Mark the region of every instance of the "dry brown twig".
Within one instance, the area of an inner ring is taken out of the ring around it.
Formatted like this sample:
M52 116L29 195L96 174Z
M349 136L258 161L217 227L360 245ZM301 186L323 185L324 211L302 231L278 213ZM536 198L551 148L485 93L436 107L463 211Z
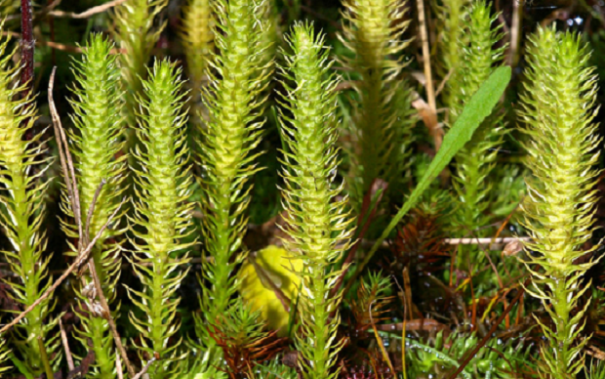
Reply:
M88 258L90 252L100 237L104 232L108 224L110 224L113 220L113 219L120 209L122 204L120 205L109 218L107 223L101 228L99 232L87 247L79 254L77 258L64 272L39 298L16 317L11 322L0 329L0 334L5 332L15 325L37 306L53 292L54 292L59 285L67 278L72 271Z
M47 41L41 40L36 39L35 42L36 46L46 46L62 51L73 53L82 53L83 51L82 47L72 45L68 45L51 41ZM16 32L10 31L3 31L1 36L7 36L16 38L21 39L21 34ZM110 54L120 54L125 53L125 49L115 48L110 49Z
M334 91L337 92L346 90L350 89L355 88L356 81L341 81L343 82L339 82L335 88L334 86Z
M59 321L60 333L60 334L68 366L69 372L73 372L75 368L75 367L68 340L61 318L59 318L58 323Z
M80 202L79 195L75 178L75 170L70 152L69 147L54 101L53 96L54 82L56 71L56 67L54 67L51 74L48 90L48 96L49 106L60 158L61 166L64 173L65 182L74 215L78 229L79 241L77 250L82 251L82 240L83 232L81 220Z
M123 373L120 355L118 353L116 356L116 370L118 378L119 379L123 379Z
M135 375L132 379L139 379L146 373L150 366L150 365L156 361L156 357L152 357L143 368L140 372Z
M428 128L429 133L433 139L437 151L442 142L444 133L443 129L438 121L436 110L434 113L430 107L425 100L419 96L414 100L412 101L412 105L417 111L424 124Z
M41 17L48 16L60 18L66 18L83 19L88 18L92 16L106 11L112 8L125 2L127 0L114 0L98 6L92 7L85 11L80 13L62 11L60 10L54 10L63 0L55 0L50 4L43 9L38 12L34 15L34 19L40 19ZM7 19L8 21L15 19L20 18L20 15L8 16Z
M87 18L100 13L104 12L109 9L125 2L127 0L114 0L98 6L93 7L81 13L69 12L58 10L48 12L48 15L54 17L65 17L77 19L82 19Z
M79 236L78 249L78 260L82 259L82 247L87 244L87 250L91 250L94 244L88 242L90 216L85 226L86 231L85 233L82 225L79 193L76 181L75 170L69 149L69 145L56 108L53 97L53 90L56 71L56 67L54 67L51 74L48 91L48 100L59 151L62 168L72 210L78 229ZM135 377L135 372L128 358L115 324L107 300L105 296L93 261L88 261L88 267L96 289L96 293L103 310L104 316L107 320L116 345L125 364L130 377ZM94 207L100 191L104 183L104 180L97 190L89 211L89 215L94 212ZM112 216L103 227L103 232L113 218ZM113 215L115 217L123 202L117 208ZM95 238L95 242L102 233L101 231Z
M435 90L432 75L431 63L428 38L426 26L426 21L424 4L424 0L417 0L418 16L418 21L420 30L420 34L422 46L422 50L424 70L424 74L426 82L426 89L429 108L429 114L422 117L429 129L434 140L435 150L439 151L442 141L442 136L439 130L433 130L438 123L436 113L436 101Z
M46 7L35 14L33 20L36 21L41 17L45 16L47 14L53 9L59 5L63 1L61 0L54 0L54 1L46 6ZM20 14L14 14L16 15L11 15L5 18L6 21L11 21L22 18Z
M439 95L443 90L445 86L449 80L454 71L453 67L452 69L450 69L443 80L442 80L437 89L436 92L435 96L439 96Z
M87 214L86 225L85 223L86 227L84 230L84 244L87 244L89 242L90 234L90 223L92 219L92 217L94 213L95 205L97 202L103 187L106 183L106 181L103 177L100 184L97 188L94 195Z
M425 318L423 319L413 319L405 321L405 331L434 331L449 330L448 326L434 319ZM400 331L404 330L404 322L400 323L386 324L381 324L376 326L377 330L382 331L386 331L390 332L395 331Z
M512 23L510 31L510 36L509 49L507 58L508 64L514 68L518 62L518 52L520 43L522 18L523 6L524 0L517 0L513 2L513 16Z
M530 241L530 237L502 237L497 239L489 238L452 238L444 239L444 243L452 245L465 245L476 244L480 245L501 244L507 244L512 242L521 241Z
M389 356L385 349L383 341L378 332L377 326L376 325L373 319L372 310L372 305L376 302L374 301L370 304L369 309L369 316L372 328L373 328L374 334L381 353L383 357L383 359L387 364L391 371L391 372L395 373L396 372Z
M447 238L443 239L443 243L450 245L486 245L491 246L495 245L508 244L518 242L524 242L531 241L531 237L504 237L494 238L472 238ZM367 249L371 247L375 241L363 241L362 246ZM381 246L385 248L390 247L389 242L385 241Z

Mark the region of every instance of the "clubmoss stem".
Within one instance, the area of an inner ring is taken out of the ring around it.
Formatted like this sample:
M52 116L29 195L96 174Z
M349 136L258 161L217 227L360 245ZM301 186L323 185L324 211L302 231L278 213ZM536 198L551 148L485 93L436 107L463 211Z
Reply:
M584 365L582 350L589 339L580 337L585 322L584 317L590 301L580 305L578 300L591 286L590 281L584 282L581 277L596 263L593 259L581 264L576 260L592 253L597 247L586 249L584 244L590 240L594 229L597 194L595 190L599 171L594 168L598 161L601 138L597 136L597 124L593 122L597 111L595 106L597 90L594 68L588 66L590 55L587 47L577 34L556 32L554 28L540 28L529 40L525 90L521 97L523 130L529 138L525 145L529 155L525 163L533 176L527 179L528 195L522 207L525 217L524 223L534 241L525 243L527 252L526 265L532 276L532 286L527 290L530 294L541 300L547 313L552 320L552 327L536 318L548 341L541 348L540 370L545 377L564 379L575 377Z

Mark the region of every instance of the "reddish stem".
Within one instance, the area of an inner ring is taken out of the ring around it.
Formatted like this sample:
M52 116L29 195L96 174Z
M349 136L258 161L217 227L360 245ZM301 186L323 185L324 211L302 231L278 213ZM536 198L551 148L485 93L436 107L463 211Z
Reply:
M23 69L21 73L21 82L26 85L25 94L23 95L28 95L32 91L34 72L34 49L35 43L33 33L33 20L31 0L21 0L21 30L22 32L21 49Z

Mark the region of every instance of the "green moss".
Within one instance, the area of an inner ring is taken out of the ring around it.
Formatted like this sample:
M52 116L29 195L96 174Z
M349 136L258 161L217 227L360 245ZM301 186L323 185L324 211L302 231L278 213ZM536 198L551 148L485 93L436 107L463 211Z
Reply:
M410 150L412 141L411 129L414 124L414 113L411 108L411 92L406 81L402 79L401 72L406 65L405 58L401 53L410 43L403 38L409 22L403 20L402 4L395 0L364 0L360 1L345 1L343 43L354 53L354 57L346 63L350 68L361 75L361 80L353 83L359 95L359 102L355 104L353 117L357 142L353 178L353 199L361 206L361 200L370 188L374 180L379 178L389 182L391 192L402 196L405 173L409 167Z
M263 48L256 27L255 17L251 17L259 4L245 0L228 1L216 1L217 26L216 43L218 50L214 63L215 70L210 74L211 84L203 93L209 112L209 120L201 138L200 157L203 172L202 183L204 194L202 205L204 215L203 225L206 253L214 259L204 265L204 277L210 281L211 289L203 295L207 320L214 320L216 316L224 314L231 306L231 298L237 287L234 271L242 256L242 241L247 225L246 213L250 200L250 187L248 180L257 170L254 150L260 142L262 122L260 116L265 98L261 97L268 72L261 63ZM200 320L199 327L205 329Z
M490 213L496 196L491 180L505 132L502 113L497 107L490 117L483 122L473 137L455 157L455 171L453 183L456 199L456 211L455 228L460 236L483 236L486 232L485 227L492 222L493 217ZM464 74L457 83L458 95L449 99L449 122L453 124L458 118L464 107L481 85L502 62L502 57L505 46L496 47L502 37L497 22L497 15L491 15L491 7L483 0L476 0L469 12L468 32L463 40L459 39L456 44L461 54L459 68ZM473 247L461 247L457 256L457 267L467 266L470 261L473 266L482 266L485 254Z
M339 260L343 252L348 249L352 233L351 225L352 219L346 210L347 200L336 200L342 192L342 186L336 186L334 179L338 161L336 143L337 138L336 99L334 89L337 83L329 73L330 63L322 36L315 36L310 25L297 24L292 30L289 40L294 53L288 56L284 70L286 80L291 79L294 84L283 83L287 90L281 102L285 110L281 115L281 127L287 149L283 158L283 175L285 183L283 198L286 225L284 229L289 238L283 240L285 248L304 263L303 272L299 272L302 282L299 316L302 321L302 329L297 336L296 344L301 356L299 361L305 377L315 379L334 378L337 374L333 371L336 354L343 344L337 339L336 332L339 322L337 307L339 295L330 296L330 290L340 270L334 270L329 267Z
M41 228L45 210L43 200L49 183L41 179L49 164L48 159L42 157L46 149L40 148L42 135L38 134L28 141L23 137L32 127L36 118L36 109L31 94L21 97L26 85L15 85L14 82L20 73L19 65L12 66L11 62L15 56L15 52L7 50L8 39L2 38L0 42L0 100L0 181L2 188L0 195L0 226L11 244L10 250L2 252L14 277L6 279L11 289L11 297L24 308L34 303L51 283L48 273L48 265L51 257L44 254L47 241ZM49 320L48 316L55 306L52 297L47 297L18 324L12 337L12 341L24 357L25 368L34 376L39 377L44 371L38 339L43 339L48 354L57 353L53 363L58 363L61 357L56 338L49 334L51 329L56 326L56 320Z
M214 27L215 17L214 17L210 0L189 0L185 6L182 13L182 26L180 30L180 35L185 55L186 64L187 68L186 72L190 80L191 96L191 118L195 124L194 128L199 128L205 118L204 114L205 110L200 98L201 90L202 86L207 83L207 71L214 49ZM189 132L192 136L197 137L198 131L194 129Z
M541 300L553 323L551 327L537 319L549 341L541 347L542 360L540 366L542 373L557 379L573 378L583 367L582 348L589 340L579 338L587 305L581 307L577 300L590 286L590 282L582 283L581 278L595 261L579 264L574 261L591 253L594 249L586 250L582 247L591 237L595 221L594 213L597 199L595 189L599 172L595 168L599 155L596 149L600 143L594 118L597 86L593 68L588 66L590 54L578 35L570 33L558 33L552 28L541 28L530 39L526 74L525 91L521 97L523 129L530 139L525 145L529 155L525 163L533 176L527 180L528 194L522 207L525 217L524 223L534 241L525 245L528 253L526 264L534 279L529 293Z
M120 88L120 70L117 63L117 57L110 53L114 45L100 35L93 35L85 48L81 61L74 61L73 68L77 85L73 89L73 97L70 101L75 112L70 116L77 129L69 134L76 171L76 177L80 198L81 220L85 223L96 193L101 183L105 183L98 195L90 222L89 233L91 240L108 221L110 216L117 208L125 189L126 156L119 154L124 147L122 140L124 125L121 109L124 103L123 94ZM109 379L116 377L115 360L115 348L107 319L93 311L97 303L96 296L86 297L84 289L94 286L91 275L85 275L81 280L81 285L76 288L80 304L84 310L79 315L82 322L78 338L86 350L93 349L96 358L87 377ZM91 252L104 292L110 304L114 303L121 262L120 237L123 231L119 225L121 217L117 217L108 227ZM64 228L70 238L78 238L78 227L73 223L64 223ZM69 203L67 191L63 191L63 208L67 214L73 216ZM74 246L69 255L75 256L77 250ZM117 304L113 312L116 316L120 310Z
M466 45L467 39L468 11L470 10L471 0L443 0L442 4L436 7L436 12L439 22L440 38L438 46L441 76L445 80L447 77L447 81L444 91L444 100L445 104L451 104L459 102L461 93L461 81L465 74L463 69L461 68L463 51L459 45ZM448 123L453 125L453 121Z
M181 374L180 362L184 357L179 349L181 339L168 343L181 327L176 311L181 298L175 294L187 272L188 254L181 254L192 245L183 242L192 226L192 212L194 204L188 201L192 179L187 162L189 157L185 134L186 112L184 106L186 101L179 69L175 69L168 61L155 62L149 81L143 81L145 98L140 101L144 114L139 131L141 147L135 154L141 169L136 171L137 191L134 222L136 227L132 229L135 252L134 269L143 284L143 291L139 292L129 288L129 296L137 307L146 315L143 320L130 313L130 320L141 334L141 342L134 344L149 357L159 354L160 360L150 366L149 373L152 379L169 378L178 378Z

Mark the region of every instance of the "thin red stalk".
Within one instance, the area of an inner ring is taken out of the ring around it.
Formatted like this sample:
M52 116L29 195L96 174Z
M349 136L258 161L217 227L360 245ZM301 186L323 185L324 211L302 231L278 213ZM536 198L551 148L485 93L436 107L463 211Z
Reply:
M21 79L22 83L27 84L25 95L28 95L32 89L34 73L34 49L35 43L33 33L33 17L31 0L21 0L21 31L22 36L21 45L21 49L23 68L21 74Z

